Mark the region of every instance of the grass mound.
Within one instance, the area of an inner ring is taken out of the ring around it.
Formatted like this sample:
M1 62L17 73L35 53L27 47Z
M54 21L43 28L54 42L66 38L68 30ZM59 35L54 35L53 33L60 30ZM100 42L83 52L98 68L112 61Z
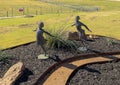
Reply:
M55 30L53 29L54 30L49 30L49 31L53 36L54 34L54 37L46 36L47 42L47 44L50 48L55 49L67 49L73 51L77 49L77 45L76 41L70 40L67 39L67 30L65 29L59 29Z

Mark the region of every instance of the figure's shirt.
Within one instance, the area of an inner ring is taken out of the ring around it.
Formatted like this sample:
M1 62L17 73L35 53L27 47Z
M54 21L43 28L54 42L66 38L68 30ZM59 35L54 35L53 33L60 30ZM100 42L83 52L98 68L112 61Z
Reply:
M42 40L40 39L44 39L43 34L43 30L40 30L38 27L37 32L37 39Z
M83 31L82 27L81 29L82 23L78 21L75 23L75 24L78 31L82 32Z

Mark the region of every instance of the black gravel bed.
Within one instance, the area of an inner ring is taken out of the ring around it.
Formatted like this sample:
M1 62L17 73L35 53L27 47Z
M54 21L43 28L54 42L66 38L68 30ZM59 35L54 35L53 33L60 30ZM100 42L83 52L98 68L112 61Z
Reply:
M76 71L73 76L69 79L71 80L67 82L67 85L120 85L120 60L117 61L107 62L106 63L96 64L85 65L76 70Z
M41 60L37 58L38 55L44 52L42 50L38 45L37 47L36 42L32 43L22 46L17 47L12 49L9 49L2 52L6 52L4 53L9 54L13 56L12 58L8 59L7 60L3 62L4 61L0 61L0 77L4 77L3 76L5 73L9 68L11 66L19 61L22 61L24 64L26 68L26 70L25 70L23 75L18 80L15 84L16 85L31 85L41 76L43 72L47 70L47 68L48 68L54 64L58 62L56 61L55 61L58 57L61 60L77 55L90 53L99 52L108 52L113 51L111 52L120 51L120 41L118 40L114 40L118 42L116 43L108 43L111 42L107 40L106 37L100 37L96 38L92 41L88 41L85 43L87 48L89 48L90 49L84 52L73 52L69 51L69 49L66 50L64 49L55 50L48 48L47 47L48 53L52 59L53 58L55 59L53 60L54 59ZM81 44L82 43L78 41L78 44L80 44L80 46L84 46Z
M19 61L22 61L24 64L26 68L26 70L23 77L18 82L17 81L15 85L32 85L40 76L45 70L48 70L46 69L55 63L57 62L51 59L43 60L38 59L37 56L43 52L41 48L39 47L37 47L36 43L31 43L31 44L23 46L18 47L13 49L6 50L6 52L13 55L12 59L7 60L7 62L1 62L0 67L0 77L2 77L8 69L11 66ZM55 54L61 58L59 59L64 59L68 57L69 56L73 56L70 52L50 50L47 52L50 53L51 57L54 57L52 58L56 59L54 56Z

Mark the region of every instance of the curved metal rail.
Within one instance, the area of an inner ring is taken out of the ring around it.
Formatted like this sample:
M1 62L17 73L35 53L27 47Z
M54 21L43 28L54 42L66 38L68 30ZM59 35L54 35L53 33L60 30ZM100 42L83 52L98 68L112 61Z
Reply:
M53 65L46 70L38 79L33 85L43 85L44 81L46 81L46 80L50 75L51 74L57 69L64 64L67 63L73 62L73 61L85 59L92 58L100 56L114 55L116 55L120 54L120 52L106 52L104 53L97 53L85 54L71 57L63 60Z
M74 70L69 76L65 84L65 85L69 85L68 84L73 76L74 76L79 69L86 65L96 64L100 63L99 64L107 63L108 62L112 62L110 61L103 61L99 62L92 62L84 64L80 66L75 69ZM118 60L114 60L116 61L120 60L119 58Z
M36 42L37 41L32 41L27 43L26 43L15 46L3 49L1 49L2 51L12 49L16 48L20 46L23 46L31 44Z
M3 49L0 49L0 50L5 51L3 50L13 49L20 46L28 45L32 43L35 43L37 41L32 41L25 43L15 46ZM108 38L115 39L115 38L105 36L99 35L93 35L99 37L104 37ZM87 34L88 37L90 34Z

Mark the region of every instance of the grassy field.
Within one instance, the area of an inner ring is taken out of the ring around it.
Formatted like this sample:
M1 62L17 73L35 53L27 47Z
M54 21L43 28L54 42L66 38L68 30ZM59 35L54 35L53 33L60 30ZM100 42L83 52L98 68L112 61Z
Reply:
M42 2L39 0L40 1L30 0L0 0L0 17L7 17L7 16L9 17L14 16L29 15L35 15L44 14L51 13L66 12L74 10L66 7L62 7L48 3ZM21 8L25 10L23 12L19 12L20 7Z
M39 20L40 21L44 21L45 25L45 30L51 29L55 29L64 28L70 31L76 31L75 27L70 27L70 25L74 23L74 19L76 15L82 16L81 17L81 21L85 23L93 32L90 34L94 34L108 36L120 39L120 17L120 11L118 8L120 5L118 5L119 2L113 2L106 0L99 0L97 1L91 0L92 1L90 4L90 0L68 0L61 0L61 3L66 4L73 4L74 5L80 3L90 6L91 5L103 7L103 10L96 12L80 12L62 13L55 13L53 14L49 13L42 15L36 15L33 17L24 17L24 16L17 18L1 18L0 21L0 48L3 49L11 47L25 43L32 41L36 41L35 40L36 33L32 31L37 28ZM41 2L37 0L24 0L26 1L11 0L11 2L13 1L15 2L11 4L10 1L4 0L0 0L0 9L4 8L6 4L6 6L10 7L19 6L29 6L34 9L35 6L39 6L40 5L49 7L49 5L54 7L58 7L55 5L48 3ZM115 7L111 8L111 10L108 5L109 4ZM59 9L61 7L59 6L58 6ZM85 31L88 33L90 33L86 31L88 30ZM59 0L57 0L58 3ZM4 6L3 3L5 4ZM67 10L70 8L66 9ZM78 1L78 3L76 2ZM102 3L103 1L103 5ZM54 11L56 11L55 9Z
M59 4L60 6L60 4L64 6L66 6L70 8L79 9L83 8L84 9L88 9L89 11L90 8L97 7L101 10L99 11L116 11L120 10L120 1L110 0L50 0L52 1L48 0L40 0L43 1L48 1L49 4L49 2L55 4Z

